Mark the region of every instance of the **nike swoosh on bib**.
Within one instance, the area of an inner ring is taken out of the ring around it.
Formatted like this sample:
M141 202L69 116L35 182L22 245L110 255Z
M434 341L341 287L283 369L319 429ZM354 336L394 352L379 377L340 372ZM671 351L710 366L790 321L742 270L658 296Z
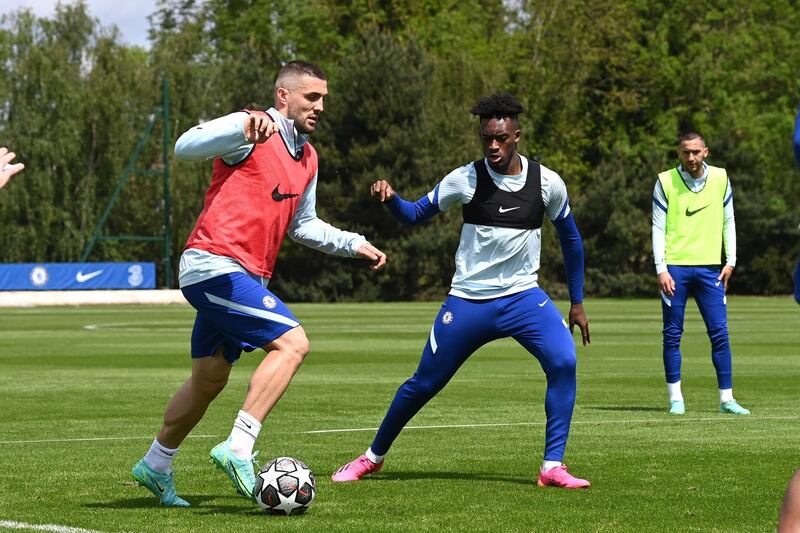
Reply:
M99 270L85 274L80 271L76 274L75 278L78 283L82 283L89 280L102 274L103 270Z
M687 208L685 213L687 217L690 217L708 207L708 205L705 206L693 211L690 211L689 208Z
M280 201L298 196L300 194L292 193L285 193L283 194L279 192L279 185L276 185L275 189L272 192L272 199L279 202Z
M509 208L505 208L501 206L498 209L499 213L504 213L515 210L520 208L522 206L518 206Z

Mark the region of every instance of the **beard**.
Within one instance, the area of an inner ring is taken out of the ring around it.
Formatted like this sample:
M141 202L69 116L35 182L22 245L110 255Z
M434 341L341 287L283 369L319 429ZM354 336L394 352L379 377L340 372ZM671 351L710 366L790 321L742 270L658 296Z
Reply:
M298 112L293 112L290 109L287 117L293 120L295 127L299 133L308 135L314 132L317 125L319 121L319 115L311 126L307 125L306 120L312 117L309 115L303 116L303 114Z

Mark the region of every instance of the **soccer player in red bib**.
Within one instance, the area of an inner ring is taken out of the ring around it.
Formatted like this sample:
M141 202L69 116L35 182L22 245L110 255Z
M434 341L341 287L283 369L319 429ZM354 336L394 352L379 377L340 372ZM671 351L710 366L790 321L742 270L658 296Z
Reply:
M254 485L253 448L263 422L289 384L309 350L309 343L298 319L268 287L280 246L286 234L303 245L331 254L366 259L374 271L384 267L386 256L362 236L337 229L317 218L315 207L318 166L317 153L308 141L319 120L328 91L326 77L316 65L294 60L280 70L275 85L275 107L264 112L246 111L234 113L194 127L182 135L176 143L176 156L190 161L215 158L212 181L205 198L205 205L187 242L179 267L179 284L184 295L197 312L191 340L192 374L168 403L160 431L146 454L132 469L134 479L152 491L163 505L186 507L190 504L176 494L171 466L181 444L225 386L232 367L242 353L261 348L267 353L251 378L245 400L233 424L230 436L211 450L211 461L226 473L237 492L250 499Z

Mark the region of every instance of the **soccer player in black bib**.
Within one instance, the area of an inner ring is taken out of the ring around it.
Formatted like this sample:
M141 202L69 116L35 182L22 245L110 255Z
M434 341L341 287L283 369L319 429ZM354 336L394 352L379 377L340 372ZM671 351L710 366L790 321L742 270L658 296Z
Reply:
M510 95L495 95L481 99L471 112L480 117L479 132L485 158L453 170L430 193L415 202L403 200L384 179L372 184L371 195L385 204L396 218L407 224L417 224L453 206L461 205L464 219L450 293L436 318L415 374L399 388L368 452L334 472L333 481L354 481L380 469L391 445L409 420L448 383L460 366L481 346L496 339L511 337L537 358L547 377L545 408L547 417L545 453L537 484L571 488L589 487L589 481L572 476L562 464L576 395L576 353L571 331L578 324L584 345L590 342L588 323L583 307L583 244L571 213L565 184L555 172L518 154L517 145L521 136L518 118L524 107ZM541 225L546 214L558 231L566 266L571 304L569 326L547 294L537 284L541 242Z

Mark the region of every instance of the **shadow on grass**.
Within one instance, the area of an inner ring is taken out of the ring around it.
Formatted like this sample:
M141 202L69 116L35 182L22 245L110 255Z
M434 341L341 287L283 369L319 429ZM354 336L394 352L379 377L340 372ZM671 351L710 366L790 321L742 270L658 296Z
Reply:
M192 505L188 508L174 508L180 510L192 511L195 515L198 511L203 514L225 513L226 514L255 515L264 514L253 502L248 503L247 499L234 497L228 498L221 498L212 496L190 495L181 495ZM83 505L87 508L98 509L154 509L158 508L169 509L160 505L154 497L137 497L105 502L97 502Z
M419 480L467 480L517 484L522 485L536 485L536 477L526 478L514 476L489 475L477 473L451 472L443 471L409 471L407 470L388 473L371 474L368 479L373 482L392 481Z
M195 514L213 515L221 513L242 516L263 516L266 514L254 503L249 504L243 501L243 505L198 505L195 509Z
M603 411L614 411L637 412L667 412L668 410L663 407L641 406L581 406L582 409L598 410Z

